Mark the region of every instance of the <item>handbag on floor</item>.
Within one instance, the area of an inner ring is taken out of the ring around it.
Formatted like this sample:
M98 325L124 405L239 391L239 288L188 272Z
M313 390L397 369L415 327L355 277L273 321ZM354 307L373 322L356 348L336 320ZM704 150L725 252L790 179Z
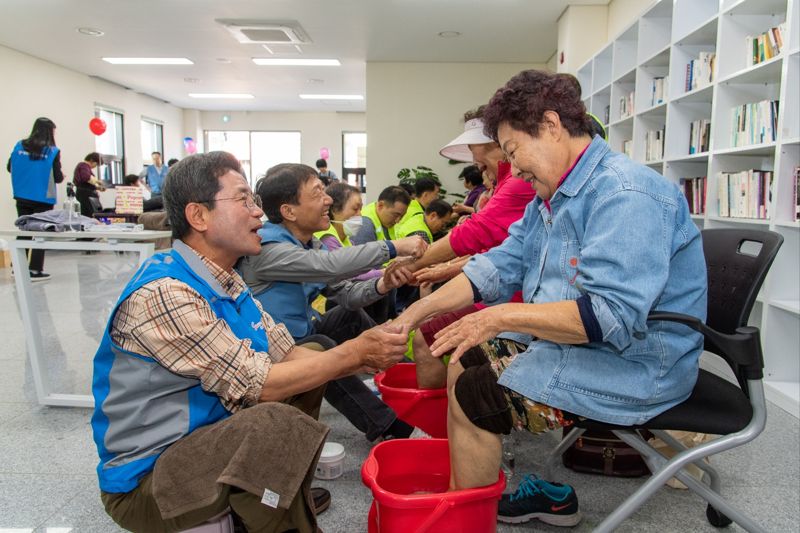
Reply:
M564 466L578 472L598 474L617 477L638 477L650 474L650 471L637 451L608 431L597 431L587 430L561 455ZM648 432L642 431L645 441L653 436ZM563 431L565 436L572 430L570 428Z

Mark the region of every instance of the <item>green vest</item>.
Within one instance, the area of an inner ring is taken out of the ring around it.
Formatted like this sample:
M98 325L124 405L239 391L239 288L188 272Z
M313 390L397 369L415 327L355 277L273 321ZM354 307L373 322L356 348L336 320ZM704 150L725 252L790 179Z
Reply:
M399 228L416 214L420 213L424 214L424 209L417 199L412 199L404 216L401 218L396 227Z
M423 212L417 212L403 223L399 223L396 232L398 238L403 238L415 233L422 233L427 235L429 244L433 242L433 236L425 221L424 214Z
M314 235L316 237L320 240L324 237L329 235L334 237L343 247L353 246L348 236L345 236L344 242L341 240L337 232L333 226L333 224L330 224L328 229L323 231L315 232Z
M395 240L396 238L395 228L393 227L387 229L388 237L384 234L382 222L380 220L377 214L376 208L377 202L372 202L362 208L362 216L368 217L374 227L377 240Z

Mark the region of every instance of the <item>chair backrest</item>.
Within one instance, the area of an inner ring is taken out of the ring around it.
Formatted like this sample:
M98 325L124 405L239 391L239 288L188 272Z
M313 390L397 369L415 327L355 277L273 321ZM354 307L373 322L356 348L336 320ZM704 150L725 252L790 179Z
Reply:
M708 276L708 294L707 325L722 333L734 333L737 327L746 325L764 279L782 244L783 238L780 234L770 231L739 228L732 229L723 228L702 230L703 244Z
M746 325L764 279L783 242L783 237L776 232L757 230L727 229L710 229L702 231L704 253L707 265L708 285L708 304L706 325L720 333L733 334L739 328ZM745 394L749 396L748 379L758 379L762 376L763 362L757 331L753 340L755 346L748 342L719 345L712 339L723 340L717 336L705 335L705 350L721 355L729 364Z
M91 196L88 198L92 209L92 214L102 212L103 209L102 204L98 198L92 197Z

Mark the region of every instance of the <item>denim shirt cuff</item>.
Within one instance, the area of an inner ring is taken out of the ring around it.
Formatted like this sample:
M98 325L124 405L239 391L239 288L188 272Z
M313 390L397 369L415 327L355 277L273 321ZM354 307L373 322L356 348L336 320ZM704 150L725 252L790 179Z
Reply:
M592 301L590 295L587 293L578 298L576 301L581 319L589 342L600 342L603 338L602 330L592 307Z
M622 350L630 344L630 337L627 333L624 325L620 322L603 297L595 295L591 299L591 306L602 333L602 340L611 343L617 350Z
M499 276L497 270L490 260L481 255L476 255L471 258L463 268L463 272L467 277L472 285L476 288L483 300L487 305L491 305L499 299L498 280Z

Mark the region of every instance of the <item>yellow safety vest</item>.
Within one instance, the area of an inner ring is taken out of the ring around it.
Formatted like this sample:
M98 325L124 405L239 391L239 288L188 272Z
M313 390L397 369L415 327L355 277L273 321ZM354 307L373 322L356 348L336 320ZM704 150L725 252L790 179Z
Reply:
M417 199L412 199L405 214L396 225L397 228L401 227L405 223L415 215L415 214L420 213L424 214L424 209Z
M396 238L395 227L387 228L388 236L384 234L382 222L379 219L376 208L377 202L372 202L362 208L362 215L368 218L372 223L375 229L377 240L395 240Z
M321 240L325 236L329 235L334 237L343 247L353 246L348 236L345 236L344 242L340 239L338 233L331 223L328 229L323 231L315 232L314 236Z
M403 223L399 223L397 226L396 233L398 238L403 238L415 233L423 233L427 235L429 244L433 242L433 236L425 221L423 212L418 212Z

